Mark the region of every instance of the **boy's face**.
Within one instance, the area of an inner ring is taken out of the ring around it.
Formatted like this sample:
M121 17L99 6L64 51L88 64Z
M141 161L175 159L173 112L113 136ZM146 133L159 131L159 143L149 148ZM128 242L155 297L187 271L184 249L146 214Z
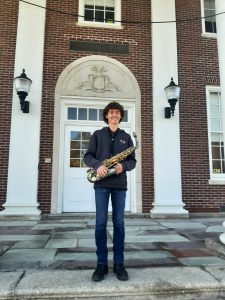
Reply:
M106 119L108 120L108 124L111 125L118 125L120 123L121 117L121 113L119 109L109 109L108 113L106 115Z

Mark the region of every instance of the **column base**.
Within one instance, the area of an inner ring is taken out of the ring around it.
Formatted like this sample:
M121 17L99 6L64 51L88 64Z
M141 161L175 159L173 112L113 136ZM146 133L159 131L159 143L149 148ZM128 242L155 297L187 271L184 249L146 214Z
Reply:
M177 205L176 207L176 205L170 206L172 205L166 206L168 205L156 205L150 212L151 219L152 218L189 218L189 212L182 207Z
M219 238L222 244L223 243L225 246L225 233L224 233L220 235Z
M30 206L26 204L27 205L12 205L4 203L6 204L2 205L6 208L2 211L0 211L0 218L7 216L8 217L18 217L32 219L38 219L38 221L41 217L41 213L40 209L37 208L37 206L30 205Z
M222 244L223 243L225 246L225 233L222 233L219 237L219 238ZM225 227L225 222L223 222L223 226Z

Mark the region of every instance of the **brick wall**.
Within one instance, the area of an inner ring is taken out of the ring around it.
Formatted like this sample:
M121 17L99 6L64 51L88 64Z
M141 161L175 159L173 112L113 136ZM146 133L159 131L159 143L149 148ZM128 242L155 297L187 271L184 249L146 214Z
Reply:
M143 212L149 212L153 198L153 164L152 141L152 108L151 53L151 46L150 25L145 25L123 24L123 30L101 29L76 26L77 17L56 13L51 11L47 11L46 26L43 91L42 108L41 133L40 166L38 200L41 206L42 212L46 213L50 211L51 189L51 174L52 170L50 165L44 164L44 157L52 157L53 145L54 109L54 95L56 83L59 76L66 66L78 58L94 54L106 55L119 61L129 68L136 78L141 89L142 135L141 139L142 145L143 179ZM130 51L129 55L109 55L105 53L69 51L69 40L76 40L128 43L130 47ZM127 20L138 21L141 15L143 21L150 21L150 0L144 0L137 1L133 0L128 1L122 0L122 18ZM71 1L67 0L61 1L55 0L47 1L47 8L63 11L78 13L78 1Z
M201 20L191 22L177 23L178 41L178 50L179 84L181 87L181 99L179 104L180 110L181 144L182 174L183 200L190 212L208 212L219 211L220 206L225 204L225 186L217 185L209 185L208 180L210 179L209 166L208 134L207 123L206 96L205 85L219 85L219 76L217 46L217 40L212 38L206 38L201 36L202 30L202 25ZM176 0L177 18L182 19L192 17L199 17L201 14L200 0L184 1L186 0Z
M15 52L16 40L18 12L18 1L13 1L1 0L0 3L1 18L0 19L0 60L1 82L1 89L0 112L0 135L1 139L0 146L0 210L3 209L2 205L6 199L8 167L9 146L10 138L11 111L12 103L13 81L14 73L14 68Z
M151 34L149 25L131 24L123 24L123 30L103 29L76 26L77 17L47 11L44 68L41 131L40 165L38 199L43 213L50 213L51 197L51 165L44 163L44 157L52 157L53 145L54 111L54 96L56 83L59 76L66 66L78 58L93 54L106 55L118 60L129 68L136 78L141 88L142 135L141 139L143 167L142 171L143 181L142 187L143 199L143 212L149 212L154 197L153 176L152 121ZM193 22L177 22L179 85L181 86L180 113L183 200L190 212L218 211L220 206L225 203L225 187L220 185L208 185L209 173L208 140L205 85L219 85L219 77L216 39L205 38L201 36L201 20ZM6 198L9 146L14 64L17 24L18 2L2 0L0 4L0 10L4 18L0 18L0 63L2 77L0 82L3 84L0 111L1 122L0 127L1 140L0 147L0 164L1 168L0 187L0 209ZM130 48L130 55L109 55L105 53L78 52L69 50L69 40L77 40L128 43ZM138 21L141 14L143 21L150 21L150 0L130 1L122 0L122 18L127 20ZM200 0L189 1L181 0L176 0L177 19L181 19L200 15ZM64 1L52 0L47 2L47 8L78 13L77 1Z

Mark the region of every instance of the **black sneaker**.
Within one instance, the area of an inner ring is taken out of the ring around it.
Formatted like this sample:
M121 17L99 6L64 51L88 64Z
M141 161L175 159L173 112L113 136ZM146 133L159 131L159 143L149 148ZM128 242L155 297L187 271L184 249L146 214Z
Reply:
M117 275L117 279L124 281L128 280L129 278L127 271L126 271L123 263L118 263L120 264L114 264L113 272Z
M97 267L92 276L92 280L95 281L102 281L104 279L104 275L108 273L108 265L102 264L97 264Z

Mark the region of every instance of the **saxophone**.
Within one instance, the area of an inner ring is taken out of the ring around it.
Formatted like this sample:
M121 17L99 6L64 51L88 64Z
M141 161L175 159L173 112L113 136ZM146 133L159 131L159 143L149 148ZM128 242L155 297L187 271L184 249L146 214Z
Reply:
M87 172L87 178L89 182L93 183L101 180L114 174L115 174L115 168L114 168L116 164L124 159L139 147L138 146L137 136L134 132L133 135L135 139L135 146L130 147L127 149L123 151L108 159L105 159L102 163L108 170L107 174L105 176L101 177L97 175L97 171L93 168L88 169Z

